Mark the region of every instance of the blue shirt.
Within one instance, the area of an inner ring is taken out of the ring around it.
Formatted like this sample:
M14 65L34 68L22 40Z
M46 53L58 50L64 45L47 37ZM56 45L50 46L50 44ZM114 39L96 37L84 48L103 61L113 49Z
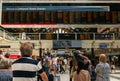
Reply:
M12 71L6 70L0 70L0 81L12 81L13 75L12 76Z

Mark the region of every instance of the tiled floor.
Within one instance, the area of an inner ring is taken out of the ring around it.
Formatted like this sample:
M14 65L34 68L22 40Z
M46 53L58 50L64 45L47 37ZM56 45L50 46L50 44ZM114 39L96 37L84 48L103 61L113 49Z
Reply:
M120 81L120 70L117 70L116 73L111 73L110 76L110 81ZM56 75L60 76L60 81L69 81L69 74L67 73L65 74L58 74Z
M109 74L111 75L111 81L120 81L120 70L116 70L116 72L114 73Z

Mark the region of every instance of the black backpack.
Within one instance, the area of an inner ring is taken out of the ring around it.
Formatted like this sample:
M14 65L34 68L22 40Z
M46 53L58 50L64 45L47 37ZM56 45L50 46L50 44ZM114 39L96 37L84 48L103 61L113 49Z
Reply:
M90 70L91 74L91 78L92 80L96 80L96 76L97 76L95 69L95 67L93 66L91 66L91 72Z
M50 81L54 81L54 77L53 74L49 74L48 78L49 80Z

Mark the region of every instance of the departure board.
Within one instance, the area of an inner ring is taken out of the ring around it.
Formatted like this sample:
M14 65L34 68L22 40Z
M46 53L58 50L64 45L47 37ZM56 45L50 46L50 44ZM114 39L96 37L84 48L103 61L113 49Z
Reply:
M55 11L54 11L52 12L51 13L51 24L55 24L57 19L56 15L57 17L57 15Z
M36 3L2 3L2 20L1 24L119 24L120 22L120 4L118 3L99 3L101 4L93 3L95 4L89 3L40 3L42 4Z
M32 12L32 16L31 14L32 18L32 23L35 24L33 23L38 23L38 19L39 21L38 16L38 11L34 12L36 13Z
M81 19L82 19L81 23L83 24L87 24L87 12L81 12Z
M99 17L98 22L102 24L107 23L105 22L106 18L105 20L106 16L105 18L105 12L99 12L99 14L98 19Z
M38 24L43 24L44 22L44 15L45 15L43 11L39 11L38 14Z
M26 23L28 24L32 23L31 16L32 18L32 16L31 12L27 12L26 15Z
M98 12L93 12L93 22L94 24L98 23Z
M63 12L62 11L58 11L57 14L57 18L56 22L59 24L62 24L63 22Z
M70 11L69 14L69 22L70 24L74 24L74 12Z
M16 22L12 19L14 19L14 13L12 12L8 12L8 16L7 20L8 18L8 23Z
M45 11L45 16L44 20L46 24L50 24L51 20L50 21L51 17L51 14L50 13L52 12L48 11L46 13Z
M63 22L64 24L68 24L69 22L69 13L70 12L67 11L63 12Z
M78 24L80 23L82 19L80 18L81 16L80 12L75 12L75 18L73 18L77 25Z
M106 18L106 22L107 24L111 24L111 17L109 12L106 12L106 16L105 14Z
M26 21L26 17L27 13L24 11L25 12L21 11L20 14L20 20L19 24L27 24ZM14 20L13 24L15 22ZM31 18L31 20L32 20L32 19Z
M118 23L120 23L120 11L118 11Z
M88 19L87 23L88 21L88 24L92 23L92 12L88 12L87 15Z
M112 13L112 22L113 24L117 23L117 13L118 12L114 11Z
M7 16L7 12L2 12L2 24L6 24L8 22L6 18Z
M120 11L104 12L81 12L65 11L33 11L35 12L31 11L3 11L2 14L2 24L6 23L7 24L115 24L120 23Z

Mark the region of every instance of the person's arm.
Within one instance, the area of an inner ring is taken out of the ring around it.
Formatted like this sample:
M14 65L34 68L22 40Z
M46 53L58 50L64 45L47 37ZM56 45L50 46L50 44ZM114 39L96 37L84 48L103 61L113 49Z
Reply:
M81 54L78 55L87 60L89 60L88 57Z
M48 78L45 72L42 72L40 75L43 81L48 81Z
M81 54L78 55L84 59L84 64L86 64L90 61L88 57Z
M43 81L48 81L48 78L42 67L41 62L40 62L37 64L38 68L37 66L38 70L38 75L40 75Z

